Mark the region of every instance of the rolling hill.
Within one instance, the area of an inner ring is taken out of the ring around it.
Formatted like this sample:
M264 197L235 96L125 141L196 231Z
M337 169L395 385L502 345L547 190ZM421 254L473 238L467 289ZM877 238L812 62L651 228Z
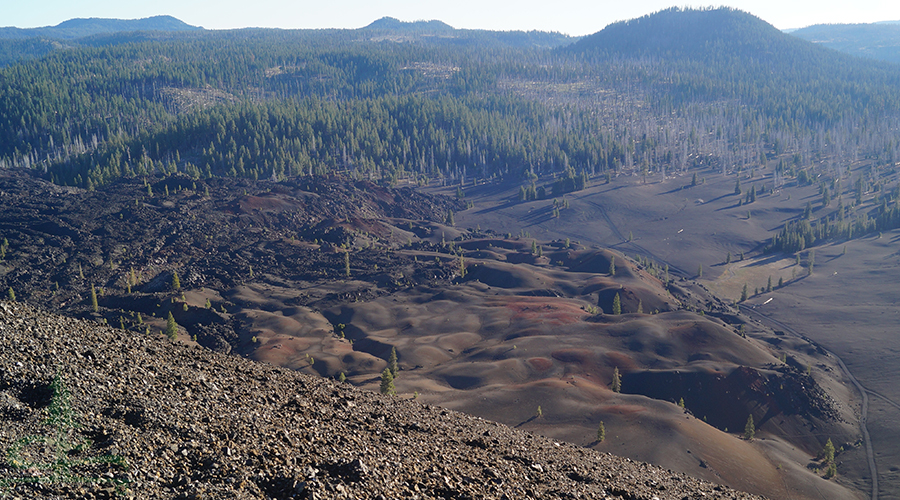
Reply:
M149 18L130 20L95 18L83 18L67 20L55 26L36 28L30 28L0 27L0 39L47 38L61 40L71 40L101 34L135 31L191 31L202 30L202 28L189 25L171 16L155 16Z

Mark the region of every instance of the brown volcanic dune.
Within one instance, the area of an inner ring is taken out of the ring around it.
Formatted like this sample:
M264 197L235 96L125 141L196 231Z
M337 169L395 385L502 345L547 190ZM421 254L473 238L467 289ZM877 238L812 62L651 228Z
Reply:
M10 243L2 269L4 282L22 298L143 333L161 331L170 312L179 325L180 339L324 377L345 374L352 383L376 389L392 347L398 350L401 371L396 382L400 392L561 437L569 441L653 460L669 467L778 497L850 496L841 486L820 480L812 460L829 436L849 449L857 442L849 396L834 360L804 341L756 326L686 279L663 286L664 268L646 263L639 265L612 251L522 237L510 238L440 224L448 210L459 211L459 201L341 180L295 179L283 183L151 178L154 193L175 193L146 199L141 182L123 181L96 193L67 190L9 174L0 178L6 202L0 227ZM749 414L760 424L760 438L748 444L737 439ZM592 443L600 420L608 423L607 435L634 438ZM734 459L746 455L758 479L739 474ZM622 373L624 394L613 394L608 388L615 367ZM91 287L99 284L97 313L91 310ZM610 315L617 293L625 315ZM181 277L182 290L171 290L176 270ZM813 379L804 374L806 365L814 365ZM540 405L545 416L529 421ZM683 397L688 414L674 404ZM607 275L614 255L617 273ZM783 482L771 481L773 470Z
M822 446L822 435L848 445L857 439L848 406L832 405L819 387L780 360L781 351L769 343L737 335L738 325L682 309L688 304L699 305L733 322L736 316L685 281L670 288L680 296L669 295L658 277L613 252L543 243L539 256L531 253L532 240L473 239L428 249L403 251L422 263L437 258L443 268L457 269L452 285L420 285L360 301L343 301L320 312L306 310L298 322L296 308L288 306L298 291L260 282L233 289L228 295L242 307L233 314L242 320L241 338L256 337L257 343L244 346L254 359L333 377L343 373L353 382L376 391L392 347L398 352L401 371L395 383L401 393L579 444L591 446L774 497L814 498L818 490L836 498L853 494L834 483L823 481L806 467ZM759 423L762 438L750 444L738 438L750 413ZM367 285L351 278L308 293L344 293ZM608 388L615 367L622 371L624 394L615 394ZM593 441L601 420L613 438L601 444ZM611 310L614 296L619 293L624 315L596 314ZM777 336L760 330L753 336L763 341ZM616 276L605 273L616 256ZM684 399L687 413L674 403ZM545 415L533 419L539 405ZM812 436L810 426L823 429Z
M345 323L354 347L386 360L392 346L398 352L401 371L395 383L404 394L418 393L421 399L589 446L600 420L615 438L593 446L776 497L813 498L817 488L836 498L853 494L802 469L821 446L819 440L797 437L805 425L820 427L837 442L854 442L855 431L848 408L829 405L820 391L795 401L793 393L809 382L781 362L769 344L738 336L734 327L718 319L681 310L656 314L594 315L588 311L608 287L632 292L637 301L666 310L679 306L678 300L666 296L658 280L619 257L615 279L569 270L559 266L510 265L508 252L504 262L469 260L466 275L450 288L438 291L416 288L363 303L346 303L323 313L334 323ZM608 266L607 252L573 251L569 261L586 267ZM751 444L738 439L749 414L754 414L766 439ZM624 394L615 394L607 388L617 366L623 374ZM347 363L347 375L364 385L369 375ZM782 460L793 460L791 486L785 486ZM790 457L776 451L785 442L805 451ZM674 405L681 397L693 415ZM543 411L542 418L533 418L539 405ZM368 387L377 388L376 379Z
M168 341L162 336L137 334L52 315L20 304L0 301L0 448L6 452L0 467L0 496L11 498L269 499L434 498L616 498L627 499L660 497L750 499L756 497L651 466L520 432L474 417L398 398L363 392L343 384Z
M874 450L872 456L882 497L900 497L900 425L900 397L895 355L899 350L895 325L899 323L895 285L900 278L896 230L828 244L798 253L805 264L810 250L816 251L815 273L806 279L804 268L794 265L796 254L764 254L760 252L787 222L800 219L809 202L814 217L834 215L840 196L851 220L879 206L883 199L892 204L893 197L873 188L862 194L862 204L853 203L855 181L867 179L874 166L867 160L842 166L841 195L832 191L832 204L823 207L819 181L804 185L790 176L775 178L777 159L764 167L748 171L711 169L696 172L700 182L692 187L690 176L677 172L645 178L635 175L620 175L608 183L598 178L587 189L565 195L569 208L560 210L559 218L532 218L528 213L551 204L549 200L517 202L518 185L484 185L463 190L477 208L456 215L457 222L467 227L480 226L511 233L527 232L540 239L566 239L599 245L671 265L674 274L695 277L701 265L704 273L700 281L724 300L738 300L745 282L752 296L754 289L765 289L770 275L775 285L781 277L787 286L751 299L750 304L759 307L757 313L781 321L767 325L793 336L787 328L840 356L868 393L871 410L867 419ZM854 423L860 423L861 397L856 387L839 373L839 367L817 361L822 356L806 354L812 347L805 341L797 354L784 343L774 347L789 358L798 355L798 365L810 364L814 376L831 393L855 409ZM859 492L872 493L873 479L864 448L847 448L838 468L838 480ZM733 192L738 177L745 192L755 186L759 196L750 204ZM880 185L896 186L897 168L887 165ZM833 177L827 162L809 166L807 172ZM729 252L733 262L725 264Z

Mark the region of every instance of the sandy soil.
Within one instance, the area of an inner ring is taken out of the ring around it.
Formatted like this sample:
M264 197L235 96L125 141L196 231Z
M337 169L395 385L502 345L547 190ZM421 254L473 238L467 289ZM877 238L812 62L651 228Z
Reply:
M899 296L900 256L896 250L900 235L897 231L829 245L816 249L814 274L806 278L806 270L795 265L795 255L763 255L759 251L785 222L798 216L809 201L815 206L819 196L815 187L789 187L762 195L751 205L739 205L734 190L735 176L710 171L701 185L690 187L690 177L651 179L644 185L638 177L621 177L606 185L601 179L587 190L566 195L570 205L555 220L547 209L552 201L513 202L518 186L485 186L466 189L466 198L475 202L475 209L457 215L458 225L487 226L515 234L524 232L543 239L569 238L584 243L608 246L630 255L649 257L691 277L700 277L700 281L725 300L738 300L745 282L752 296L755 288L764 290L771 275L774 287L781 277L787 286L752 298L747 302L841 357L869 393L871 404L869 423L878 475L879 494L883 497L900 496L900 365L896 360L900 347L895 325L900 321ZM842 455L837 481L868 497L873 486L864 451L855 449ZM750 179L745 174L741 181L745 191L753 184L772 186L771 172ZM845 389L858 417L861 396ZM813 363L814 376L821 367ZM805 263L807 252L800 253Z
M778 338L769 330L752 327L744 339L735 324L682 309L693 295L669 295L660 280L618 253L541 242L541 256L531 254L531 238L469 240L460 244L467 273L448 288L417 287L367 301L342 303L322 312L284 306L297 291L262 283L249 284L225 294L242 307L236 314L248 325L244 335L256 337L255 359L333 377L342 372L354 383L376 391L392 347L398 351L400 371L395 383L399 393L560 439L652 463L776 498L841 498L854 494L807 468L824 441L807 431L816 426L839 442L855 442L854 420L850 405L834 404L834 419L798 413L783 401L764 397L769 388L754 392L753 385L771 380L776 393L791 381L791 368L780 359L789 344L798 351L804 342ZM759 423L759 437L750 443L742 439L744 422L752 412ZM821 377L823 382L843 389L829 359L817 361L834 372ZM609 389L615 367L623 374L624 394ZM611 309L615 293L620 295L624 315L597 314ZM604 422L608 439L596 442L598 423ZM419 259L446 258L446 254L415 253ZM653 381L676 380L660 392ZM614 256L617 275L607 274ZM675 404L683 397L686 409Z

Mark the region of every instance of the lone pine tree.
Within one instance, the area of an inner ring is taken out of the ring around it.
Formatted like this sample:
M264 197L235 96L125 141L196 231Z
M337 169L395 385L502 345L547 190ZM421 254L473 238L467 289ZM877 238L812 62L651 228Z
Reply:
M91 305L93 312L97 313L99 309L98 304L97 292L93 284L91 286L91 293L90 297L91 301Z
M170 310L167 316L165 334L169 339L174 340L177 338L177 324Z
M821 453L822 459L825 463L830 463L834 462L835 456L835 448L830 438L829 438L823 448Z
M751 413L750 414L745 425L744 438L748 440L752 440L755 436L755 427L754 420Z
M397 374L399 370L397 353L395 347L392 347L392 350L388 360L388 368L391 372L392 378L396 378Z
M388 395L395 395L396 391L394 383L394 378L392 374L390 369L386 367L382 373L381 379L380 390L381 394Z

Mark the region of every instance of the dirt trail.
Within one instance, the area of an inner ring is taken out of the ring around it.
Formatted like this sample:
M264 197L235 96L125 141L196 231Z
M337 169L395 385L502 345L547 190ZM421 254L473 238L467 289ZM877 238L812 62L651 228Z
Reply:
M873 448L867 426L868 412L868 393L872 392L865 388L850 371L842 359L833 352L815 344L836 359L844 372L861 396L861 411L859 423L865 446L868 465L872 479L871 500L878 500L878 475ZM744 305L739 305L742 312L763 322L768 323L770 327L776 327L805 340L811 342L809 338L801 334L791 327L752 308ZM890 404L900 407L884 396L878 395Z
M607 211L602 205L582 197L581 199L590 205L594 206L601 214L608 226L615 236L635 250L644 255L651 258L660 264L663 264L669 267L670 272L689 277L687 272L668 261L661 258L640 245L624 237L609 215ZM613 249L616 246L612 245Z
M847 376L860 394L862 402L861 406L860 427L864 440L868 465L872 479L871 500L878 500L878 483L877 466L875 462L874 452L867 426L868 410L868 396L867 391L852 374L842 359L834 353L825 349L828 354L836 359ZM589 200L584 200L599 210L610 228L617 237L621 238L634 248L658 262L669 265L670 271L687 276L684 271L670 264L645 248L623 239L622 235L602 206ZM789 332L793 335L809 341L808 338L787 325L746 306L739 305L741 311L764 322L768 322L770 326L774 326ZM879 395L890 404L899 408L900 406L883 396ZM734 276L733 271L729 265L728 270Z

